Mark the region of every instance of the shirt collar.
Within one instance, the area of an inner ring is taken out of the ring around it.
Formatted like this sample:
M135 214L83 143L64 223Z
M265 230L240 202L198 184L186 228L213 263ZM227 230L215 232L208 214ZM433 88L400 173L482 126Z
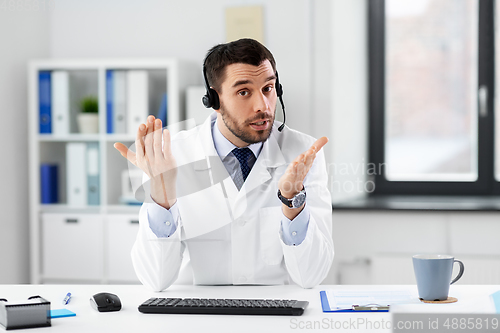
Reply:
M212 124L212 135L215 147L216 150L221 159L224 159L228 154L232 152L233 149L238 147L231 143L220 131L217 124L217 117ZM247 147L252 151L257 159L263 146L263 142L259 142L257 143L251 144Z

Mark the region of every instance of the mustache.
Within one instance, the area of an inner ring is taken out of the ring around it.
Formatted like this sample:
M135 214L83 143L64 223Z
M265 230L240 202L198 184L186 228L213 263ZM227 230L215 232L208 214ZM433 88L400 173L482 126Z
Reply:
M266 113L259 115L252 119L248 120L247 121L248 124L260 121L272 120L273 119L271 114L269 113Z

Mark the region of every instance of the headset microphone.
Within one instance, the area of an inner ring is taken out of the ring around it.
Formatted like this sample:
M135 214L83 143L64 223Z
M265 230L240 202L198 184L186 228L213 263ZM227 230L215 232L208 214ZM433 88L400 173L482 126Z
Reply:
M283 122L278 129L278 130L280 133L283 129L285 125L286 117L285 112L285 108L284 103L282 98L283 92L283 88L279 81L278 73L276 70L276 88L277 96L279 99L280 103L282 107L283 117Z

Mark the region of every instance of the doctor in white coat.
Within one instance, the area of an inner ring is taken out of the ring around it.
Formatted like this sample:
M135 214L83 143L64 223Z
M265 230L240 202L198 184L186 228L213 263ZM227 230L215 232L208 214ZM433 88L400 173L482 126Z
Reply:
M140 126L137 133L135 153L119 142L115 144L116 149L132 163L144 171L148 180L144 187L148 198L141 208L139 215L140 227L132 252L132 259L137 276L143 284L156 291L164 290L174 283L191 283L203 285L280 284L294 283L304 288L314 287L326 277L331 265L334 253L331 232L332 216L331 197L327 187L327 175L324 154L321 149L328 141L324 136L316 141L311 137L284 126L278 129L274 121L277 99L282 93L273 56L262 44L250 39L243 39L230 43L217 45L209 51L204 63L204 73L207 89L203 104L216 110L202 125L190 130L181 132L171 138L168 130L162 130L161 120L149 116L146 123Z

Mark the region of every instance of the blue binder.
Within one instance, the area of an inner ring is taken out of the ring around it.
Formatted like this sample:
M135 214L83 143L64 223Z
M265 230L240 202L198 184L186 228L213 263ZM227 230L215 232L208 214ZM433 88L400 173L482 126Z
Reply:
M51 113L51 71L40 71L39 74L39 126L40 124L39 133L52 133L52 129L51 122L52 124Z
M107 133L109 134L114 133L113 126L113 70L107 70L106 73L106 114L107 116L106 121Z
M58 166L53 164L41 164L40 170L41 190L41 204L50 204L58 202Z
M165 92L162 97L162 101L158 112L157 118L161 119L162 123L162 126L167 126L167 95Z

